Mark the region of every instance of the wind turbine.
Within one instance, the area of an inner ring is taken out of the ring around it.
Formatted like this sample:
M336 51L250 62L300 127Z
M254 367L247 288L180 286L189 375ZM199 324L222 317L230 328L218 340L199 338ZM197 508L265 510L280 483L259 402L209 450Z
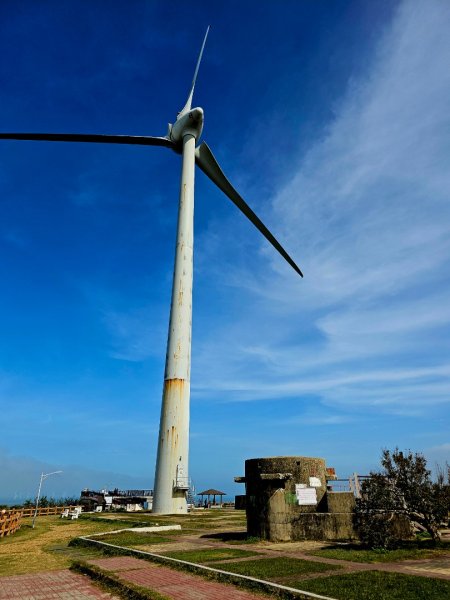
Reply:
M73 142L108 143L167 147L182 155L182 163L176 249L162 401L154 489L153 512L157 514L187 513L186 493L189 488L188 468L190 378L192 314L193 244L194 186L195 163L217 187L219 187L294 269L303 278L302 272L286 251L233 187L224 174L206 142L196 146L203 130L204 116L202 108L192 106L195 84L206 41L209 31L208 27L201 47L188 97L174 124L169 124L167 135L161 137L94 134L38 133L0 133L0 139Z

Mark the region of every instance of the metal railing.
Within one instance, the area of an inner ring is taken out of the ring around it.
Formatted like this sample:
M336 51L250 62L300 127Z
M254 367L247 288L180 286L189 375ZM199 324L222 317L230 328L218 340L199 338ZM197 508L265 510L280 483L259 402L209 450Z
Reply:
M120 490L116 493L110 493L109 495L115 496L134 497L148 497L153 496L153 490Z
M191 488L191 483L189 477L179 476L178 475L174 483L174 489L177 490L183 490L187 491Z
M127 497L153 497L153 489L144 489L122 490L114 489L116 490L105 490L97 491L85 489L82 493L82 497L89 498L98 496Z
M332 479L327 481L327 486L334 492L352 492L356 498L361 498L361 484L362 480L369 478L371 476L365 475L358 475L357 473L353 473L349 478L343 479Z

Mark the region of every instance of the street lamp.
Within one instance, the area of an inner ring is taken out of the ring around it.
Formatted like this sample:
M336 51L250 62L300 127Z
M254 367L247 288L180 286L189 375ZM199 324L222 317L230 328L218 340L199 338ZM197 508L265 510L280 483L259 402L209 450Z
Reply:
M64 472L60 470L58 471L57 471L45 474L42 472L41 474L39 486L37 495L36 500L36 505L32 523L32 528L36 527L35 526L35 521L37 516L38 510L39 501L41 492L42 482L48 477L52 475L61 473Z

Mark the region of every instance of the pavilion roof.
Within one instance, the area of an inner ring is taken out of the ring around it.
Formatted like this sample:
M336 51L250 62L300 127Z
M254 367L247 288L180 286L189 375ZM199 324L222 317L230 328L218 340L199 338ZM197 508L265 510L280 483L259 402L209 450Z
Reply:
M203 496L204 495L226 495L226 492L221 491L214 489L209 489L202 492L197 493L197 495Z

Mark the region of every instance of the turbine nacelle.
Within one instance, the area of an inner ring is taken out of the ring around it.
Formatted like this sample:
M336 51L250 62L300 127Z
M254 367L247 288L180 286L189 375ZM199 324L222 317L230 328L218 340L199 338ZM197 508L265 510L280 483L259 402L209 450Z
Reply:
M153 510L155 514L185 513L187 509L185 493L187 476L180 477L182 467L187 475L189 418L192 297L194 190L194 172L196 164L214 184L224 193L301 277L302 272L286 251L239 194L225 175L206 142L197 145L203 129L204 115L202 108L191 108L196 78L209 29L208 27L202 46L187 101L173 125L169 124L167 136L143 136L66 133L0 133L0 139L35 140L70 142L109 143L167 147L182 155L182 162L176 254L166 358L165 377L155 478Z
M174 125L169 124L168 137L176 146L177 151L181 152L183 138L187 135L192 135L197 141L200 137L203 129L204 119L204 113L202 108L198 107L193 109L192 109L185 113L180 113Z

